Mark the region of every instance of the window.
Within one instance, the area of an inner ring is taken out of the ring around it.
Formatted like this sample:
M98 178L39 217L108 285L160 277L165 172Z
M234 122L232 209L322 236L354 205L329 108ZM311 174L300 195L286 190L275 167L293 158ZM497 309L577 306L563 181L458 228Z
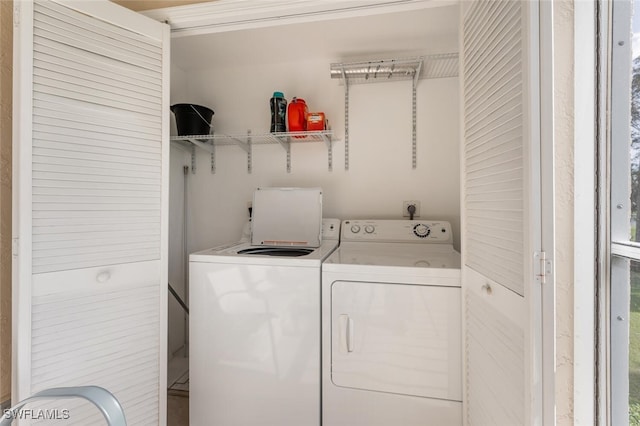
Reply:
M610 425L640 425L640 0L613 2L610 74L611 99L610 140L610 253L610 279L608 284L609 304L609 357L608 361L609 383Z

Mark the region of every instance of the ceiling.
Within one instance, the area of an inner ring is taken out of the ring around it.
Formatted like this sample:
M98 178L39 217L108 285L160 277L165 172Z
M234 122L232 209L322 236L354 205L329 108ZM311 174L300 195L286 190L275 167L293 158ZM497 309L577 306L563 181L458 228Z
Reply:
M439 53L458 52L458 32L459 8L454 5L378 15L364 16L232 31L173 38L171 50L172 62L181 68L187 70L195 68L209 67L213 64L230 63L237 65L259 64L292 61L312 55L337 61L365 60Z

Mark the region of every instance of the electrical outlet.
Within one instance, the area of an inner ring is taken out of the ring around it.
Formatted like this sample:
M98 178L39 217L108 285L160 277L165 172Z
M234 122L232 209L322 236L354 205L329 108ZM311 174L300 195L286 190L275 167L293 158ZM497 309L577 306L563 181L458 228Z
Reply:
M416 209L414 214L414 218L420 216L420 201L416 200L410 200L406 201L403 201L402 214L403 217L410 217L410 212L409 214L408 208L410 205L414 205Z

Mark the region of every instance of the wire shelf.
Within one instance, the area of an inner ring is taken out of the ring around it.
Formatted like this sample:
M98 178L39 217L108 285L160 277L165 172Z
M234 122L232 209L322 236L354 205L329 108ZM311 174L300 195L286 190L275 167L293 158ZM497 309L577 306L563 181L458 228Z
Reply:
M331 78L340 79L342 83L347 79L349 84L355 84L405 80L411 80L416 78L428 79L437 78L454 77L458 75L458 53L447 53L400 59L391 59L345 63L334 63L330 65L330 72Z
M332 171L332 131L329 130L325 131L313 131L266 133L254 134L248 131L242 134L187 135L183 136L172 136L170 140L186 148L190 148L192 157L192 173L195 173L196 162L195 161L195 148L198 147L210 153L211 155L211 172L215 173L216 168L215 164L216 146L228 146L232 145L237 146L244 150L247 154L247 170L250 174L252 170L252 146L257 145L278 144L282 146L286 153L286 162L287 172L291 172L291 151L290 147L292 143L305 143L324 142L327 148L328 154L328 170Z
M175 136L170 137L172 141L180 141L193 142L193 140L216 145L233 145L250 143L253 144L280 144L283 142L296 143L331 142L333 136L332 131L302 131L300 132L289 132L267 133L256 134L252 133L232 134L197 135Z

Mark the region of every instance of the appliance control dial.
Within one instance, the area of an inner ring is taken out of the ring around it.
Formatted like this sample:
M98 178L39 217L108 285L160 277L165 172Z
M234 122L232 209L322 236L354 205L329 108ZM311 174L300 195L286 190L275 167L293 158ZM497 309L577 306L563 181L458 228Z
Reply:
M366 225L364 229L367 234L370 234L374 232L375 231L375 227L372 225Z
M351 229L351 232L355 234L355 233L359 233L360 231L360 226L358 225L352 225L350 229Z
M413 228L413 232L417 237L421 238L425 238L429 236L431 232L431 230L429 226L425 224L419 223L420 224L416 224Z

